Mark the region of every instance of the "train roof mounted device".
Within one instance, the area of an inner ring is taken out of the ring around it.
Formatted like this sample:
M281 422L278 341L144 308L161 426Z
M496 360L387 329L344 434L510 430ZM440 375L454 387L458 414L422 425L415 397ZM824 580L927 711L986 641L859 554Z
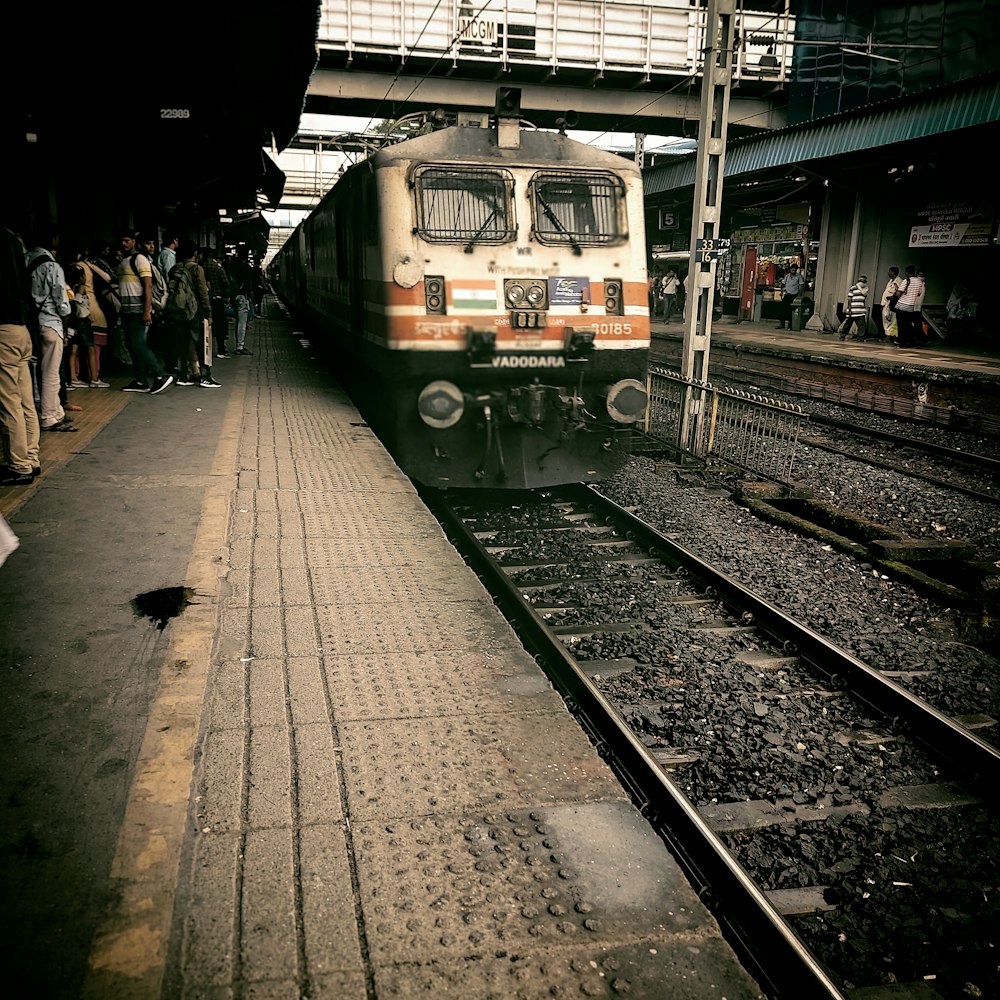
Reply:
M498 148L506 148L515 149L520 147L521 88L501 86L496 89L495 108L497 139Z

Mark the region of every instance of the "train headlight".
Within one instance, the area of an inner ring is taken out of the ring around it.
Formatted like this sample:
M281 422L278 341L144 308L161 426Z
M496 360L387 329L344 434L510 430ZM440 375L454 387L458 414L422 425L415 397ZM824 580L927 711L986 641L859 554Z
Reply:
M445 285L444 278L439 276L426 276L424 280L425 304L427 313L441 315L446 314L445 295Z
M417 406L419 415L425 424L436 429L443 429L451 427L459 421L464 411L464 397L460 389L452 383L444 380L437 380L428 384L419 394Z
M546 291L545 286L537 283L532 283L527 290L527 301L531 306L536 308L540 307L544 304L546 297Z
M643 418L647 407L647 395L645 385L635 379L626 379L615 383L607 390L606 399L607 414L617 423L626 424L634 423Z
M522 284L514 282L508 284L505 289L505 295L508 305L515 306L525 299L525 290Z
M604 282L605 304L605 310L607 315L624 315L623 288L621 280L616 278L607 278Z

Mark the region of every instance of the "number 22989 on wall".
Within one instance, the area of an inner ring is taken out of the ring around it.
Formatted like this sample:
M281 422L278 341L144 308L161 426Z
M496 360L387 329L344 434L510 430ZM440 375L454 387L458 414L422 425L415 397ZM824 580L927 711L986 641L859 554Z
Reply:
M185 108L160 108L160 119L186 119L191 117L190 109Z

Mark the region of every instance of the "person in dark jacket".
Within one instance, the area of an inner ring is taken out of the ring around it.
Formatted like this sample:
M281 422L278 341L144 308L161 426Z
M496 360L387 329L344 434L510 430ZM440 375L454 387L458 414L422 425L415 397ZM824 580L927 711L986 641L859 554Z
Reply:
M27 485L39 472L39 424L35 405L29 362L32 356L31 336L27 324L30 306L23 245L19 237L10 229L0 225L0 448L4 465L0 469L0 486Z

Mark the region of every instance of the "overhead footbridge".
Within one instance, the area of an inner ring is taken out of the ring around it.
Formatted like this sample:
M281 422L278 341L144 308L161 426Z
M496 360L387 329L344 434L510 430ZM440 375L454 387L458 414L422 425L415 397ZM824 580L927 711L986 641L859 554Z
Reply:
M475 112L493 106L497 84L520 87L522 115L540 127L554 127L572 110L580 128L662 134L694 133L699 115L701 58L706 44L706 9L687 0L416 0L324 0L318 35L319 62L307 92L306 111L392 120L409 113L445 108ZM736 136L785 125L786 86L791 68L794 21L782 4L732 2L737 15L737 45L729 133Z

